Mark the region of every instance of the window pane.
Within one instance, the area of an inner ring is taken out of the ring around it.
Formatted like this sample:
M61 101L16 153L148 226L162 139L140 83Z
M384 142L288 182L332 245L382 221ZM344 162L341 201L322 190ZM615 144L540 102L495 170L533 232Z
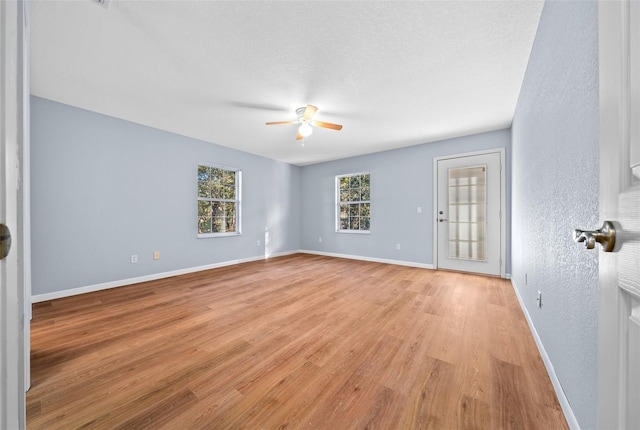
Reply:
M225 232L225 218L224 216L220 216L218 217L214 217L213 220L212 228L212 232L216 233Z
M235 216L235 211L236 203L234 202L227 202L225 203L224 204L225 216Z
M350 188L359 188L360 186L360 176L351 176L350 179Z
M347 204L343 204L341 205L340 206L340 218L348 218L349 214L349 205Z
M370 213L370 204L368 203L364 203L360 204L360 216L367 217L369 217Z
M367 215L367 217L361 217L360 222L360 229L363 230L369 230L370 226L370 219Z
M199 217L198 220L198 233L201 234L207 233L211 233L211 218L205 217Z
M351 217L355 217L359 216L359 208L358 204L351 204L349 208L349 214Z
M350 229L357 230L359 229L359 217L350 217Z
M348 190L340 190L340 201L342 202L349 201L349 196L350 194Z
M220 199L224 198L223 197L223 187L218 183L214 183L212 187L211 194L211 198Z
M199 165L198 168L198 180L201 181L207 181L209 178L210 168L207 166L203 166Z
M227 232L235 232L236 230L236 218L232 216L227 216L226 219L226 225L225 227Z
M347 218L340 220L340 229L343 230L348 230L349 228L349 219Z
M359 201L360 199L360 193L359 189L351 189L350 192L350 201Z
M457 208L457 214L456 221L461 222L469 222L470 220L470 206L465 204L463 205L458 205Z
M214 183L219 184L223 181L222 180L224 174L224 170L219 168L211 168L211 179Z
M222 202L217 202L217 201L212 203L213 216L215 217L224 216L224 207Z
M209 171L210 169L206 166L198 166L198 197L210 197L209 176Z
M223 198L226 199L235 199L235 187L236 186L232 185L231 186L225 185L223 189Z
M207 201L198 201L198 216L201 217L211 217L212 213L212 211L211 202Z
M370 175L368 174L363 174L361 177L361 186L364 187L369 187L370 185Z
M231 186L235 186L235 171L225 170L223 174L223 181L224 185Z
M369 201L370 199L370 189L369 187L365 187L361 189L361 201Z
M346 190L349 188L349 184L350 182L349 177L344 177L340 178L340 190Z

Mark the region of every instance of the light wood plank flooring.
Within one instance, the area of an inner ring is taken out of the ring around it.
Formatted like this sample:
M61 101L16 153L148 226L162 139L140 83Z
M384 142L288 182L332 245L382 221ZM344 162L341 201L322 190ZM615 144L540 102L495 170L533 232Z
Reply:
M408 429L563 429L567 426L531 334L509 282L495 278L301 254L296 254L35 304L32 325L32 387L27 396L28 429Z

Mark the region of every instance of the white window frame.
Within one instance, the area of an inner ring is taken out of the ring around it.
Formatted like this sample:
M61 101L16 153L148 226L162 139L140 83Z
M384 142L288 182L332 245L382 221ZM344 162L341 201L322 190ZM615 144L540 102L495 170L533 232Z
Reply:
M336 175L335 180L335 207L334 211L335 217L335 229L336 233L357 234L371 234L371 177L370 172L366 171L361 172L357 172L346 174ZM369 176L369 185L370 191L369 196L369 200L365 201L344 202L347 203L369 203L369 229L365 230L341 229L340 218L340 206L342 202L340 198L340 179L346 177L356 176L365 174Z
M235 236L240 236L242 233L242 209L242 170L238 168L202 162L197 165L196 173L198 173L200 165L201 166L235 172L235 191L236 199L227 199L205 198L199 196L198 187L199 178L196 175L196 191L195 191L197 203L203 200L206 201L219 201L225 203L236 203L236 231L232 232L225 232L197 233L197 238L213 238ZM199 218L198 209L198 205L196 205L196 222Z

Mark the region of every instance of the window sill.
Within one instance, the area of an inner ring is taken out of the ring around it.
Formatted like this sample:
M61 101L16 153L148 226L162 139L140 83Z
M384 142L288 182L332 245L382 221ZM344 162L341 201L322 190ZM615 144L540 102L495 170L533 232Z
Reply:
M367 235L371 234L370 230L336 230L336 233L350 234L354 234Z
M200 239L217 238L222 237L241 236L241 232L226 232L224 233L215 233L197 234L197 238Z

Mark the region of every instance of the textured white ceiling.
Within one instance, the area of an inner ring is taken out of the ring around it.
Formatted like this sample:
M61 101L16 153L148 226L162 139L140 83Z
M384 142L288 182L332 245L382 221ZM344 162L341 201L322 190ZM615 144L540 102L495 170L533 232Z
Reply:
M542 0L488 1L110 1L108 10L91 0L34 0L30 2L31 50L31 90L34 95L293 164L303 165L509 127L511 122L543 4ZM296 139L296 125L265 126L265 122L295 119L295 108L309 104L318 106L317 120L344 124L343 131L316 129L303 146Z

